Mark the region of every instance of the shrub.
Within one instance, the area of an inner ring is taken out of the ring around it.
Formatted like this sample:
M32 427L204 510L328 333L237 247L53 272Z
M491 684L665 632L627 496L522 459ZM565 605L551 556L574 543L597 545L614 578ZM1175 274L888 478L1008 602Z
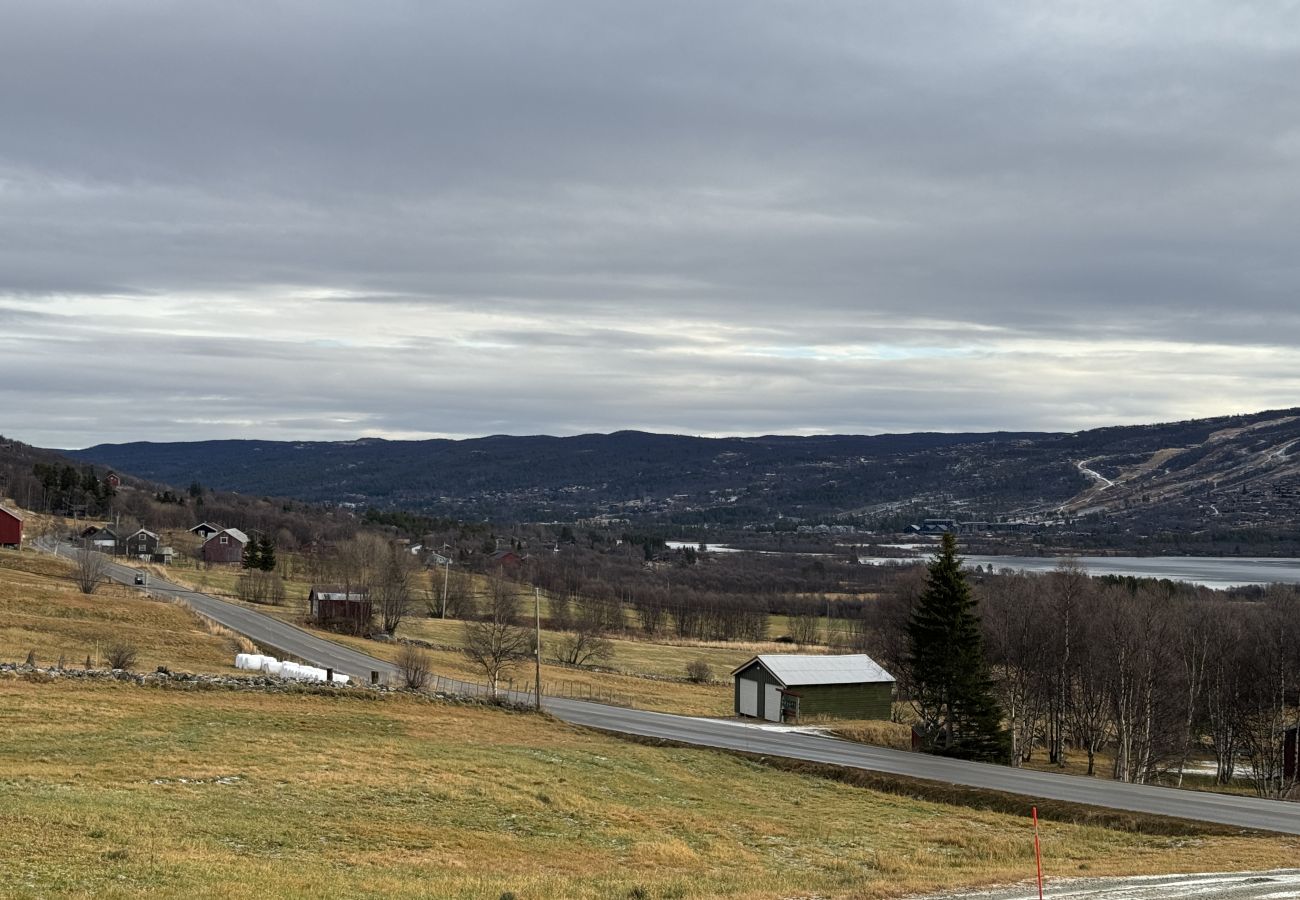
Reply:
M404 644L398 654L396 661L404 687L411 690L419 690L424 688L429 682L431 675L431 660L429 654L423 650L411 644Z
M712 668L706 660L702 659L696 659L687 664L686 669L687 678L692 682L702 684L707 684L713 682L713 675Z
M110 667L115 670L128 670L135 664L138 654L137 648L129 642L119 641L110 645L105 652L105 657Z

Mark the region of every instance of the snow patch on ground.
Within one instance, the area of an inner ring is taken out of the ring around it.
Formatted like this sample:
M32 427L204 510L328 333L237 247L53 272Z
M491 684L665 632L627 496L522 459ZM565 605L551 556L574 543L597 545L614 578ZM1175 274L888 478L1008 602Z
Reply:
M821 727L789 725L761 720L754 720L719 718L706 720L717 723L771 732L807 734L816 736L833 737L833 733L829 729Z

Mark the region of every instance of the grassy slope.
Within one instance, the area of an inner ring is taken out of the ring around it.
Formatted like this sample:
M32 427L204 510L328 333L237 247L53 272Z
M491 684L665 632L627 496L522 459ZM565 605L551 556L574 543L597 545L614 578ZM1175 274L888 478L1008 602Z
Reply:
M162 664L179 670L212 672L231 671L235 649L230 639L210 634L192 614L175 605L149 600L136 590L120 586L103 586L93 595L82 594L72 580L72 563L31 551L0 551L0 660L22 662L33 649L40 665L52 665L64 656L69 665L80 666L115 641L127 640L139 649L137 668L145 671Z
M118 684L34 683L0 679L0 708L8 710L6 740L0 743L0 829L21 839L0 843L0 882L9 896L182 897L496 897L508 890L523 898L625 897L638 885L651 897L876 897L959 884L1022 879L1032 874L1032 840L1024 818L915 800L770 768L720 753L626 743L531 716L433 703L398 696L376 699L150 689ZM1143 836L1101 828L1048 823L1043 831L1047 870L1054 875L1265 867L1293 862L1300 840L1244 835Z
M606 664L626 674L585 670L547 664L543 676L543 683L554 687L555 692L584 697L590 690L618 702L650 709L704 715L731 715L733 703L732 691L726 673L766 646L750 645L683 645L616 638L614 657ZM417 614L407 618L397 633L404 637L419 639L450 649L430 651L436 673L455 678L482 681L484 676L456 649L463 644L463 622L435 619L419 614L422 606L416 605ZM286 604L282 607L253 606L260 612L277 617L374 656L390 659L395 658L398 647L323 631L304 626L304 606L308 585L302 581L286 582ZM233 601L238 570L233 568L198 569L178 567L157 572L174 581ZM712 666L719 684L701 685L634 677L642 674L680 679L688 662L703 658ZM533 678L531 665L523 664L512 675L520 686ZM562 633L543 629L543 647L555 647Z

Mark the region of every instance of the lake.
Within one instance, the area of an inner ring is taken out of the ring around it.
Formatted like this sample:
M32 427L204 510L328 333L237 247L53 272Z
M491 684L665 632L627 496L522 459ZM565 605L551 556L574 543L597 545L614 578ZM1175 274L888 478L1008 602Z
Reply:
M1117 556L1105 557L1077 556L1077 561L1084 570L1093 576L1112 575L1157 578L1184 581L1217 589L1274 583L1300 584L1300 558L1154 556L1150 557ZM965 556L967 567L992 565L996 569L1006 568L1034 573L1050 572L1059 565L1060 557L984 556ZM912 559L861 558L863 564L886 565L928 561L930 554L922 554ZM709 551L724 553L742 551L723 545L708 544ZM668 541L669 547L698 547L698 542ZM907 549L921 549L921 545L907 545Z
M1166 556L1144 557L1080 557L1075 557L1082 568L1094 576L1113 575L1172 579L1220 589L1249 585L1260 585L1278 582L1294 584L1300 583L1300 559L1290 558L1226 557L1176 557ZM995 569L1008 568L1038 573L1050 571L1058 565L1060 559L1049 557L990 556L973 556L965 557L968 566L992 564Z

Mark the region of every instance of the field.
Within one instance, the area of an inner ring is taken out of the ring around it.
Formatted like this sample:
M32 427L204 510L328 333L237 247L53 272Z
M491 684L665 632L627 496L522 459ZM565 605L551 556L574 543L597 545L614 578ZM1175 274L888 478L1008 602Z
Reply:
M608 671L560 666L551 661L544 667L543 682L552 693L574 696L591 696L642 708L699 715L730 715L734 704L728 673L756 653L779 648L790 649L786 644L709 644L613 638L614 656L603 665ZM422 601L415 604L413 614L404 620L398 636L430 642L438 649L429 651L436 673L464 680L484 681L482 670L476 670L459 649L463 643L463 622L427 617ZM249 605L259 611L284 620L374 656L392 660L398 652L398 646L312 629L304 624L305 600L309 585L302 580L286 581L286 603L282 606ZM178 583L234 601L238 571L232 568L195 569L178 567L154 572ZM711 666L716 680L714 684L695 684L684 681L687 663L702 659ZM563 633L543 628L544 657L549 660ZM532 666L524 665L511 674L519 688L532 681Z
M0 885L9 897L371 897L524 898L693 897L889 897L942 887L1024 879L1033 872L1032 840L1026 818L881 793L706 750L662 748L619 741L531 715L431 702L407 696L193 692L119 684L43 683L0 679L7 740L0 742L0 827L16 839L0 843ZM1042 838L1049 876L1273 867L1295 861L1300 840L1210 829L1163 836L1048 821Z
M230 636L208 630L201 621L180 606L147 599L137 590L115 585L102 586L94 595L82 594L72 580L72 563L32 551L0 551L0 660L22 662L33 652L39 665L56 665L61 658L69 665L83 667L88 656L95 666L101 665L105 649L115 642L126 641L138 648L137 669L148 670L163 665L179 670L206 672L231 671L236 645Z

